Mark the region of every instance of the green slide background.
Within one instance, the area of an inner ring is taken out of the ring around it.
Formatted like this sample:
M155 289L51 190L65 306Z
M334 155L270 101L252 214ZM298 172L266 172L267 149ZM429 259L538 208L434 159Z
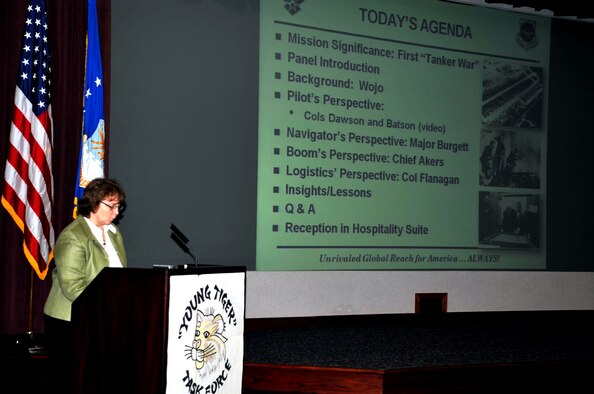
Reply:
M543 123L536 132L540 155L540 189L485 187L479 184L482 120L483 63L492 62L541 68L548 75L550 20L533 16L538 44L528 49L518 43L519 28L525 15L431 1L304 1L292 15L280 1L261 1L260 43L257 241L257 270L438 269L545 269L546 111L546 85L544 91ZM486 248L478 238L480 192L539 196L540 248ZM353 71L321 66L322 58L375 68L379 73ZM336 41L381 50L384 56L341 51L332 47ZM344 83L346 87L314 86L315 78ZM288 189L323 191L332 195L311 195L288 193ZM345 172L378 176L382 178L363 180L341 175ZM346 108L346 100L370 105L374 108ZM363 119L363 124L337 123L336 118ZM446 26L457 26L466 35L448 35ZM357 227L388 230L378 233L356 231ZM425 182L422 174L428 174L440 182ZM460 150L440 149L438 144L456 146ZM327 48L309 44L308 40L328 44ZM304 43L290 42L289 36L302 38ZM391 23L371 23L376 16ZM362 84L380 87L376 90L361 88ZM372 138L390 144L369 144ZM301 75L303 82L288 79ZM347 159L361 153L358 161ZM425 142L414 147L414 140Z

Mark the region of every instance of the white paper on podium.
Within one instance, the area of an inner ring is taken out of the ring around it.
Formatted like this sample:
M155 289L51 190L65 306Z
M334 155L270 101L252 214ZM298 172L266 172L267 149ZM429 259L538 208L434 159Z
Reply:
M243 342L245 307L245 272L236 273L218 273L198 275L174 275L170 277L169 320L167 350L167 372L166 393L219 394L235 394L241 392L243 364Z

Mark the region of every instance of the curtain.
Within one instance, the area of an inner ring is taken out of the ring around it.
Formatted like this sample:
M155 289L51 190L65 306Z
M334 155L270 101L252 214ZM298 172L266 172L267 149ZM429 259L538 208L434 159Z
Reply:
M72 213L82 121L82 105L83 99L85 38L87 19L87 2L83 0L45 0L48 19L49 43L51 52L53 136L52 168L54 179L54 195L53 224L56 235L72 221ZM55 263L50 264L50 271L44 280L40 280L31 268L23 253L22 234L4 208L0 206L0 334L20 334L30 331L43 333L43 307L51 286L51 272ZM0 5L0 92L0 171L3 179L13 106L27 0L1 0ZM110 0L97 0L97 6L102 56L105 100L106 128L109 132L110 57ZM105 161L107 172L108 148Z

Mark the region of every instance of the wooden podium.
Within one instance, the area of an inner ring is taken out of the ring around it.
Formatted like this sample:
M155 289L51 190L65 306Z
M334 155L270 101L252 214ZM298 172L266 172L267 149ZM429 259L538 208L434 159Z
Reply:
M192 268L163 269L159 268L105 268L72 305L72 318L76 344L75 368L77 393L137 393L150 394L189 393L241 393L243 361L243 334L245 314L245 267L197 266Z

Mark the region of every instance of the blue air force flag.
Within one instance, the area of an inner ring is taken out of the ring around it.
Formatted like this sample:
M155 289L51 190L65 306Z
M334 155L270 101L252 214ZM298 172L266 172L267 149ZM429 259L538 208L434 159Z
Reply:
M75 204L82 196L84 190L89 182L96 178L104 176L105 139L106 135L104 116L104 105L103 80L96 6L95 0L88 0L88 22L84 100L83 129L79 154L79 161L77 182L75 190Z

